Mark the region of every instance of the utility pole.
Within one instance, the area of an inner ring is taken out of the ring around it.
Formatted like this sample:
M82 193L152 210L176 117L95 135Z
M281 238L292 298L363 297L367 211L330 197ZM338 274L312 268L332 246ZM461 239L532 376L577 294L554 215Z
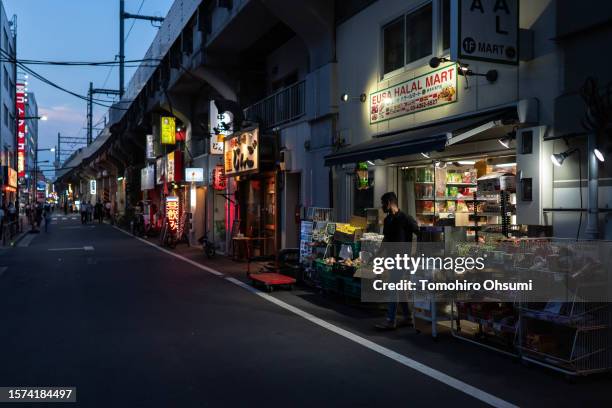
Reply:
M93 84L91 81L88 93L87 108L87 145L90 145L93 141L93 95L97 94L101 94L109 96L116 95L120 95L120 91L111 89L93 88Z
M61 136L60 132L58 132L57 137L56 159L56 167L58 167L59 168L61 164L60 162L61 148Z
M125 0L120 0L119 11L119 57L118 55L119 63L119 94L120 98L124 95L125 87L125 19L133 19L144 20L154 22L164 22L164 17L158 17L125 13Z

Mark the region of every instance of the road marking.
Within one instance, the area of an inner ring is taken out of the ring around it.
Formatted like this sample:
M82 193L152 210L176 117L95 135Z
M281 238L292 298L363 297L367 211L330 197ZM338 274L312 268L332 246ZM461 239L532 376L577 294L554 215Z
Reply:
M176 258L180 259L200 269L220 277L262 298L315 324L382 355L433 379L490 405L499 408L518 408L518 406L495 396L444 373L358 335L332 324L309 313L280 300L241 281L232 277L225 277L223 273L165 249L142 238L134 236L115 226L113 227L119 231Z
M78 247L58 248L49 248L48 251L75 251L80 250L89 251L93 251L95 247L91 246L85 246L83 247Z
M62 220L66 220L69 218L66 217L62 217Z
M39 234L29 234L29 233L22 239L21 239L17 245L17 247L29 247L29 246L31 243Z

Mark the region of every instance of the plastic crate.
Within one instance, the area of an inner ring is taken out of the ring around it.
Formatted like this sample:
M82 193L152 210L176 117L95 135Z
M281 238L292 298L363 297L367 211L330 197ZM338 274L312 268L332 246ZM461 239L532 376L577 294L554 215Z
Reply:
M361 298L361 280L357 278L342 277L342 278L339 277L341 283L340 284L341 287L340 292L346 297L353 298L357 298L357 299Z

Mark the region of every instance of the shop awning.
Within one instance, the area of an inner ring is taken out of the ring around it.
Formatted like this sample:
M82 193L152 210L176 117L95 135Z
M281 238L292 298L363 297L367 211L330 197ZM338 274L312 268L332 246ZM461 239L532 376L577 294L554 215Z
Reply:
M442 122L438 122L430 125L417 127L402 131L390 133L372 138L371 140L344 148L339 151L325 157L326 166L348 163L355 163L368 160L373 160L404 156L421 152L442 151L446 146L463 140L498 125L504 125L517 121L517 108L504 108L473 116Z

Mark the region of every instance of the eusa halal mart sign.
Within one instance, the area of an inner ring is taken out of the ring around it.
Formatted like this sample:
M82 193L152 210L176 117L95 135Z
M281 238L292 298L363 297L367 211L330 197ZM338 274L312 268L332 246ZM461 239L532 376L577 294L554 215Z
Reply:
M453 64L430 72L393 86L370 94L370 123L375 123L424 110L442 106L457 101L457 66Z

